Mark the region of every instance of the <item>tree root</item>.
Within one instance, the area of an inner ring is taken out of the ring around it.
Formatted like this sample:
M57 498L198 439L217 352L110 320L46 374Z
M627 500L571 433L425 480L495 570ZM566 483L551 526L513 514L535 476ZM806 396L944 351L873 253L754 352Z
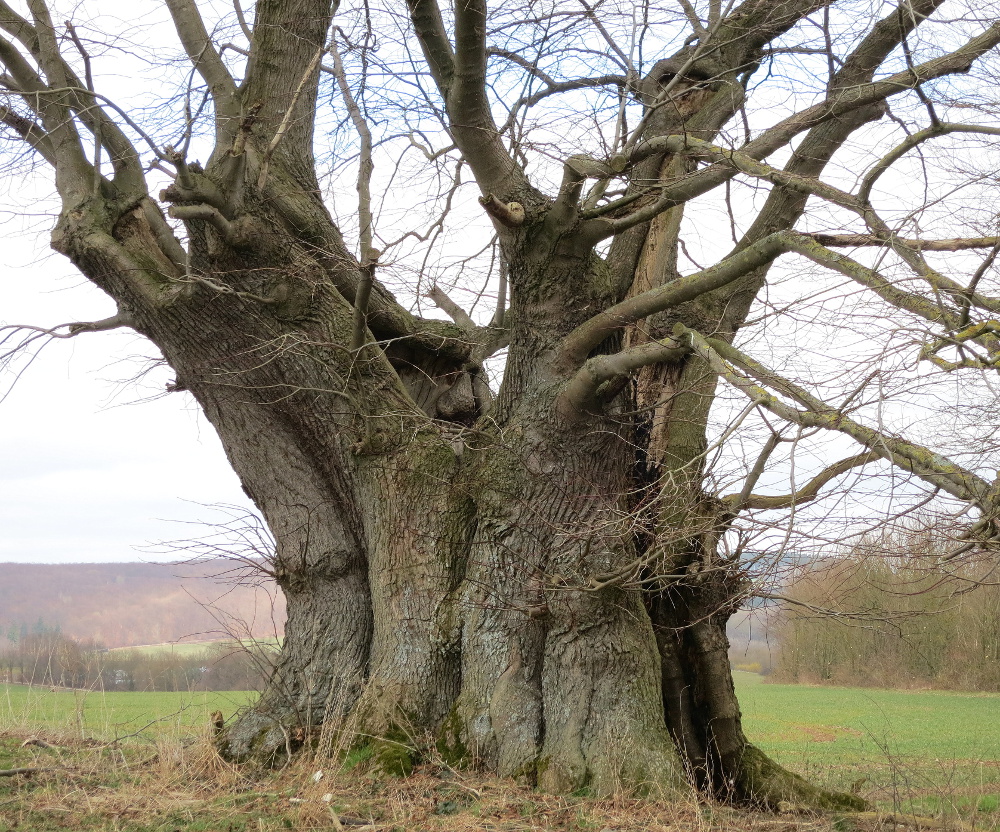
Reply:
M778 811L832 811L865 812L870 808L866 801L855 795L824 790L810 783L802 777L780 766L755 746L748 744L738 765L737 773L732 786L737 798L757 807Z

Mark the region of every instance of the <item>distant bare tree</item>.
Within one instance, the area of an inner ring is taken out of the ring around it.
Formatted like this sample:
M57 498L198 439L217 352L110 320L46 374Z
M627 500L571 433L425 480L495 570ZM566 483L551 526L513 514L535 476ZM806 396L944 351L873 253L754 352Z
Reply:
M751 592L760 552L746 535L766 530L780 545L807 504L820 502L837 479L862 466L908 475L902 497L941 495L968 512L963 548L988 545L997 537L997 487L963 459L903 436L880 400L931 371L990 370L998 358L994 215L997 8L927 0L875 4L813 0L497 3L411 0L403 7L307 0L262 0L226 19L208 2L165 0L190 73L190 87L155 116L120 108L93 82L101 31L54 17L53 3L25 0L23 14L0 1L1 118L9 140L52 168L61 204L51 244L119 304L111 319L5 331L10 349L127 326L153 342L207 416L275 540L274 573L288 600L288 621L278 665L259 703L219 737L223 753L236 760L280 756L315 723L349 713L364 734L379 736L402 724L435 735L441 749L547 789L686 788L686 777L719 796L765 803L858 804L855 798L825 794L770 761L744 737L727 659L726 620ZM356 200L358 208L334 222L330 206ZM897 512L886 489L867 507ZM481 234L470 187L492 226ZM452 320L418 313L430 300ZM939 164L923 152L945 147Z

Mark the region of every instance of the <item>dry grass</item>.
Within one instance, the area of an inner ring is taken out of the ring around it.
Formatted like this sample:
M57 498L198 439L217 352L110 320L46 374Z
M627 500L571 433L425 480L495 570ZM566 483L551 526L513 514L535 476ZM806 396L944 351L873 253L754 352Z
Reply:
M146 743L108 744L46 734L43 739L60 747L21 746L27 735L12 731L0 735L0 768L31 767L46 769L33 775L0 778L0 831L59 832L74 830L85 832L274 832L281 830L385 830L437 832L575 830L599 832L838 832L915 827L921 824L887 824L884 815L850 818L755 814L691 800L671 803L622 795L602 800L579 796L544 795L510 781L454 770L439 760L424 763L408 778L387 777L354 769L346 772L334 758L301 757L283 771L250 773L224 763L213 751L207 733L197 738L159 737Z

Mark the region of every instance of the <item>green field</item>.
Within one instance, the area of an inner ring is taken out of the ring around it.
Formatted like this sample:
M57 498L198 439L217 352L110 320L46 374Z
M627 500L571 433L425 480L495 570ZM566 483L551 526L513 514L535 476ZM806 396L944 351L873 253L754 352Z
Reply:
M220 709L227 718L257 694L243 692L180 693L73 691L52 691L46 687L31 687L16 685L0 685L0 730L29 730L108 740L126 736L141 730L150 735L169 733L191 733L195 727L207 725L209 713Z
M782 764L829 788L855 791L880 804L931 813L954 809L993 815L1000 803L1000 695L921 691L902 691L768 684L752 673L735 673L747 736ZM207 724L209 712L219 709L227 718L255 696L245 692L193 693L112 693L65 691L0 685L0 730L40 732L108 740L142 731L145 738L168 734L183 735Z
M854 790L882 804L895 804L931 813L954 808L994 813L1000 803L1000 695L931 691L898 691L763 683L758 675L736 672L736 683L747 735L782 764L826 786L840 790Z
M174 642L128 647L113 648L112 652L136 651L148 655L153 655L167 653L181 658L185 658L201 654L209 650L224 645L237 643L228 639L206 641L194 641ZM280 646L280 639L257 639L243 642L246 646L252 644L276 648Z

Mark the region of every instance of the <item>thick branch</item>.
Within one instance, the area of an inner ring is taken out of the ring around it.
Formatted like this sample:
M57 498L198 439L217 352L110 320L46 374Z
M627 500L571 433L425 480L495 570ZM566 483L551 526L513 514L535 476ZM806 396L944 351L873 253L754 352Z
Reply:
M370 262L361 266L361 278L358 283L354 299L351 350L360 350L365 344L368 331L368 311L374 280L374 274L375 262Z
M655 288L625 300L596 315L569 334L564 341L560 351L560 361L567 370L579 366L586 358L587 354L612 333L650 315L691 300L705 293L722 287L767 263L789 248L793 239L799 235L784 231L775 233L728 257L715 266Z
M208 86L216 112L217 127L224 127L226 122L234 123L239 117L239 109L236 84L213 45L194 0L166 0L175 28L185 50L195 69Z
M252 43L246 69L246 77L238 92L248 115L253 112L253 136L268 146L267 157L282 158L282 165L294 169L298 185L314 192L318 190L313 153L314 130L321 58L326 49L333 6L328 0L257 0ZM238 125L234 121L230 131L236 136Z
M442 94L446 95L453 76L455 55L438 5L437 0L407 0L412 23L435 82Z
M713 267L681 278L628 299L598 314L569 334L563 342L560 359L567 370L577 367L585 360L588 353L615 331L653 314L689 301L700 295L720 288L770 262L784 252L796 252L820 265L838 272L867 287L883 299L896 307L953 330L962 327L958 310L950 310L917 294L900 289L876 271L822 246L813 237L788 231L774 233L731 255ZM947 289L948 293L988 311L1000 308L1000 301L967 291L956 285L956 290Z
M240 0L233 0L234 9L242 32L248 41L252 43L253 39L253 33L249 26Z
M995 23L979 35L971 39L955 51L872 83L846 89L818 104L785 119L742 148L743 152L758 159L763 158L788 143L795 135L817 124L858 108L878 103L890 97L915 88L921 83L951 74L968 72L975 60L1000 44L1000 23Z
M971 39L962 47L949 54L872 83L850 87L811 107L784 120L741 148L739 152L747 158L759 160L785 146L797 135L815 126L913 89L921 83L951 74L966 72L974 61L1000 43L1000 24L995 24L978 36ZM640 224L677 205L682 204L718 186L735 175L735 170L724 164L715 164L676 183L663 187L657 200L628 216L617 220L596 219L596 212L590 212L594 225L587 231L599 241ZM599 213L606 213L610 207L602 206Z
M797 252L818 264L834 270L867 287L887 302L933 323L939 323L952 330L961 328L960 315L956 310L951 310L918 294L899 289L878 272L847 257L825 248L808 235L793 235L786 242L786 250ZM942 287L946 293L952 295L957 303L964 300L979 308L991 311L1000 310L1000 301L972 292L967 292L961 287L948 281L953 288Z
M897 244L916 251L938 251L951 252L964 250L992 248L1000 241L999 237L958 238L937 240L927 240L895 237L893 241ZM888 246L889 242L881 236L870 234L843 234L810 233L805 234L824 247L849 247Z
M489 215L501 225L508 228L518 227L525 222L525 213L523 205L517 202L504 203L491 193L479 198L480 203Z
M278 126L260 161L260 171L258 179L258 188L262 189L267 180L270 160L288 131L296 111L296 106L309 85L310 80L314 80L313 76L317 75L322 56L326 50L325 44L315 51L313 58L307 66L294 90ZM315 91L314 86L310 90L314 95Z
M669 338L661 341L648 342L615 354L596 356L587 360L570 381L559 397L556 406L563 417L572 420L576 419L600 405L600 388L605 384L627 376L636 370L649 365L678 360L690 352L689 347Z
M30 119L24 117L7 107L0 106L0 121L12 129L50 164L55 165L56 159L48 136L40 126Z
M412 21L422 48L445 104L451 134L469 164L482 191L506 197L520 193L527 185L524 172L505 147L493 117L486 86L487 53L486 46L487 17L485 0L464 0L454 5L455 47L453 53L436 0L408 0Z
M881 458L880 454L869 451L839 461L828 467L814 477L804 486L792 494L771 496L750 493L746 495L738 494L728 495L722 498L725 501L731 503L736 510L745 508L762 510L783 509L809 502L817 498L820 491L827 483L851 469Z
M35 20L35 30L38 41L38 61L49 82L46 86L9 40L0 38L0 60L24 91L34 93L34 101L27 99L41 117L45 130L48 134L56 163L56 187L65 204L78 205L89 196L92 186L92 167L86 157L68 105L66 68L59 51L48 10L40 0L30 0L29 7ZM60 93L50 92L47 87L59 87Z
M475 324L469 314L456 303L439 287L435 285L425 296L452 318L457 325L471 331L475 328Z
M169 207L168 212L171 217L187 222L194 220L205 221L211 225L225 242L231 245L235 245L240 241L233 224L223 216L221 212L213 206L205 204L197 205L174 205Z

